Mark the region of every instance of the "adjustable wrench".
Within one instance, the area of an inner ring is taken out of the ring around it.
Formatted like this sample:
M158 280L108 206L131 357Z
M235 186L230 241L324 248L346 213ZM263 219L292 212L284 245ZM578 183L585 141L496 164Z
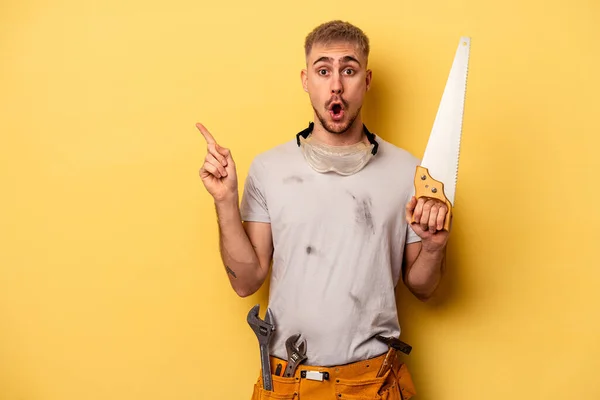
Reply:
M288 355L288 360L286 368L283 376L289 377L293 376L298 365L307 359L306 352L306 341L304 338L301 340L299 345L295 345L301 335L297 334L289 337L286 341L286 347Z
M260 305L256 304L249 312L247 317L247 321L255 333L258 339L260 347L261 365L263 381L263 388L268 391L272 391L273 390L272 386L269 351L269 344L275 329L272 313L270 309L267 309L265 319L261 320L258 316Z

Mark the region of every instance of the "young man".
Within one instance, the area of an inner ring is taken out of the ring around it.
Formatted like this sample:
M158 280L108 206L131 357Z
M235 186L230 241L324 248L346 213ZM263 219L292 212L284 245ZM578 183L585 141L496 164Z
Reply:
M235 165L230 150L220 147L204 125L196 124L208 143L208 153L200 172L203 183L214 199L220 231L220 251L232 288L242 297L255 293L265 281L272 263L269 303L276 327L270 346L273 390L280 399L324 399L380 395L390 399L408 398L414 391L404 364L395 357L391 368L382 374L380 368L391 349L375 336L398 337L400 333L396 307L395 288L400 279L417 298L425 301L434 293L442 276L448 232L442 229L447 210L443 204L434 200L414 197L414 176L419 160L407 152L372 134L362 122L361 111L364 99L371 86L372 72L368 68L369 40L359 28L343 21L331 21L315 28L305 39L306 68L301 73L302 86L309 96L314 112L314 123L284 143L256 156L249 169L240 206ZM275 375L275 366L287 362L286 339L298 333L307 342L306 362L290 377ZM268 398L259 376L252 399ZM302 371L313 371L303 376Z

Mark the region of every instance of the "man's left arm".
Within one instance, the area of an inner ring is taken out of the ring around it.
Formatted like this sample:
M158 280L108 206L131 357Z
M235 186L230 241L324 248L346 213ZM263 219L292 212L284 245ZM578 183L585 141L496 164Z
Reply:
M406 206L406 220L416 234L421 238L420 242L411 243L406 246L404 253L403 281L409 290L421 301L426 301L430 299L439 285L445 269L446 255L446 249L449 233L443 229L444 223L448 210L444 203L434 199L421 198L417 200L414 196ZM411 224L414 215L415 222Z

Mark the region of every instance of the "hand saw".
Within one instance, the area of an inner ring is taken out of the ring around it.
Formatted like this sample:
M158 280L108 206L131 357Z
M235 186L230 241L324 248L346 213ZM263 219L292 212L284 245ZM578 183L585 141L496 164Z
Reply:
M427 197L440 200L446 204L448 211L444 224L444 229L449 231L452 209L454 202L457 178L466 88L470 47L470 37L461 37L437 113L425 152L422 161L416 169L414 181L416 198Z

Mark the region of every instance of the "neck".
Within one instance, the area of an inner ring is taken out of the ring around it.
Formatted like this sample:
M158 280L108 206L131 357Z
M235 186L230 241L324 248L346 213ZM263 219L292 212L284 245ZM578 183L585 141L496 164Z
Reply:
M331 133L324 128L319 119L315 116L315 124L311 135L316 140L331 146L343 146L352 145L362 141L368 144L368 139L364 132L362 119L360 115L355 119L353 123L348 129L348 130L342 133Z

